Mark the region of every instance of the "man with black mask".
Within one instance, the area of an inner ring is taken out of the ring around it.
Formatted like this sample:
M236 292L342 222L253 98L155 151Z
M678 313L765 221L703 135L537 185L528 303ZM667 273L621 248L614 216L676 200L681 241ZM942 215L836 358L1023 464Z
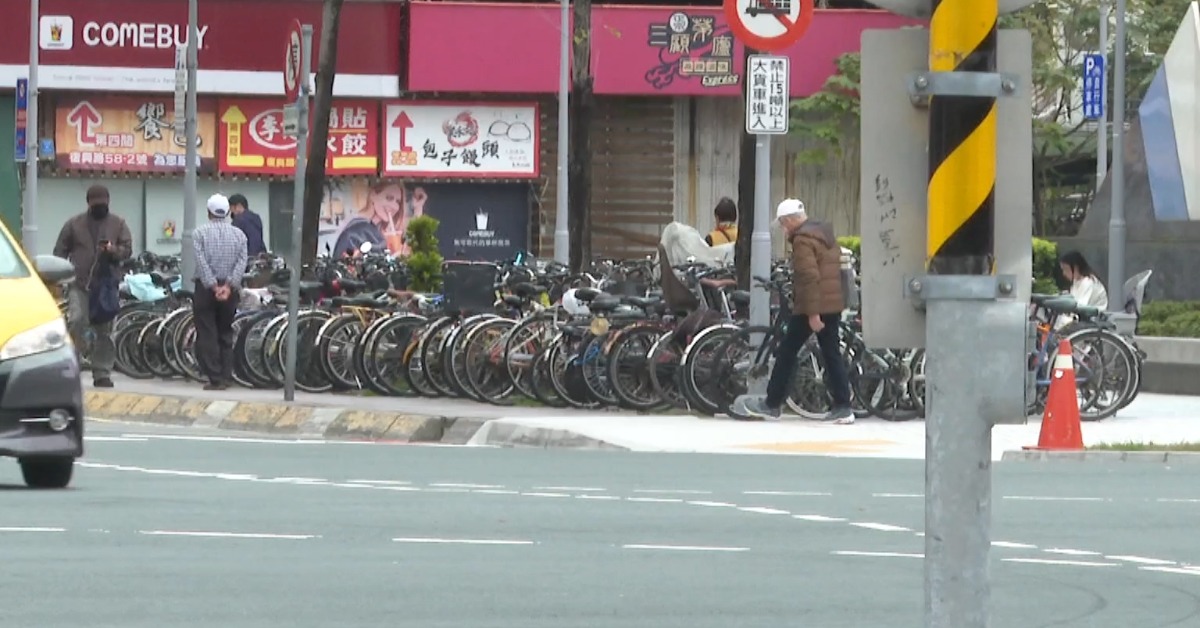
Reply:
M71 218L63 225L53 252L56 256L68 259L74 264L76 276L68 291L68 326L76 349L84 346L86 333L89 329L93 332L92 349L90 356L94 387L109 388L113 386L111 375L115 362L115 349L112 337L112 321L92 323L92 310L89 306L89 291L96 277L119 276L118 264L132 255L132 236L125 219L109 212L109 192L104 185L93 185L86 192L88 210Z

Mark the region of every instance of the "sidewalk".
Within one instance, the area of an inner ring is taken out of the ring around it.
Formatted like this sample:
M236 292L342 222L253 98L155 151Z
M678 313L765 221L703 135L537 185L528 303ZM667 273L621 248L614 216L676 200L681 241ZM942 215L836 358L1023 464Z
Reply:
M282 392L233 388L226 391L202 391L199 385L180 381L118 379L114 390L86 389L88 416L116 420L179 424L291 435L299 437L508 446L623 449L636 451L762 454L792 454L919 459L924 458L925 436L923 420L895 423L868 418L848 427L793 419L776 422L740 422L724 419L705 419L683 415L635 415L618 411L581 411L536 407L489 405L455 399L395 398L360 395L297 393L295 403L284 404ZM1089 445L1120 442L1153 442L1161 444L1200 440L1200 398L1145 394L1112 420L1083 424L1084 441ZM1004 452L1037 443L1040 425L1035 419L1026 425L1000 425L993 431L993 458L999 460Z

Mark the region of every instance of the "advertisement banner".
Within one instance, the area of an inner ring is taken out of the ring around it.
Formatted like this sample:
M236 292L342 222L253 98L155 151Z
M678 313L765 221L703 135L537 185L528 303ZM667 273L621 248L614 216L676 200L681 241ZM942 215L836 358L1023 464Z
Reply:
M387 103L384 108L385 152L383 173L391 175L437 177L509 178L537 178L540 172L540 122L537 103L419 103L406 101Z
M58 165L63 169L123 172L182 172L185 166L186 136L174 132L170 96L105 96L83 98L62 97L58 99L56 110L55 147ZM209 173L215 170L216 102L209 99L201 99L198 104L197 127L198 152L200 172Z
M220 127L219 168L222 173L243 174L293 175L296 167L296 140L283 134L283 101L270 99L221 99L218 105ZM334 101L330 117L326 173L331 175L378 174L378 102L363 100Z
M187 3L149 0L40 0L37 37L40 50L39 87L45 89L98 90L141 92L169 92L174 88L174 49L187 42ZM314 27L314 74L322 36L322 3L303 0L206 0L198 3L198 90L203 93L282 95L283 46L293 18ZM340 13L341 32L354 34L338 38L337 82L333 90L336 96L382 98L398 96L402 46L398 45L404 6L396 3L347 2ZM10 86L9 72L28 73L30 28L20 28L0 39L0 79ZM30 24L30 2L5 1L5 18L13 24Z
M519 250L527 248L531 202L528 183L423 183L397 178L385 178L380 180L357 179L332 180L327 186L321 212L318 246L318 253L339 256L352 254L365 242L370 242L374 248L385 248L395 255L402 256L411 253L403 235L409 221L421 215L429 215L441 221L437 234L441 254L447 259L496 260L511 258Z

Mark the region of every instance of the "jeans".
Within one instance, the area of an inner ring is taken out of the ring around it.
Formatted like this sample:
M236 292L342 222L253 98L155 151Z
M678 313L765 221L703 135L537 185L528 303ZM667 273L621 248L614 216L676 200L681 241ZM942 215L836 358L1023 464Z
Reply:
M793 315L788 322L786 332L777 349L776 360L768 382L766 404L769 408L780 408L791 389L797 365L798 354L812 334L807 315ZM841 352L839 336L841 314L823 314L819 316L825 327L816 334L825 370L825 383L832 396L834 409L850 408L850 388L847 365Z
M227 384L231 382L233 372L235 335L233 331L233 324L239 302L237 290L225 301L218 301L212 290L203 286L200 282L196 282L193 303L194 323L196 334L194 349L201 372L214 384Z
M112 336L112 321L97 325L92 325L89 320L90 316L88 293L82 289L72 285L68 291L68 305L67 320L69 332L78 355L87 344L87 333L90 329L93 334L91 349L88 356L94 380L110 378L115 364L116 351ZM82 365L83 356L79 355Z

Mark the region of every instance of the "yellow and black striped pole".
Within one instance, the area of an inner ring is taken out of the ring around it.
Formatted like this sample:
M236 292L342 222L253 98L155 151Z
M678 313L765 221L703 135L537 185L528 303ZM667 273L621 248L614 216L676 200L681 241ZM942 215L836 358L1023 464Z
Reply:
M997 105L995 97L932 95L929 104L930 138L926 267L930 274L985 275L994 273L994 235L997 144ZM930 72L996 72L998 0L933 0L930 34Z

